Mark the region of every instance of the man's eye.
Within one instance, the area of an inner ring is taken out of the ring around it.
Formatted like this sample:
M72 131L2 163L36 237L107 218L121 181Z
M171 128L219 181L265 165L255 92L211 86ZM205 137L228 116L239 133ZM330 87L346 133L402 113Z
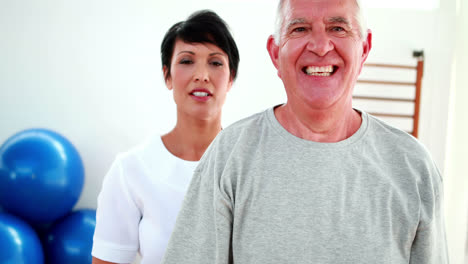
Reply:
M342 27L336 26L337 27L332 27L331 30L335 32L341 32L346 30Z
M294 28L293 31L294 32L302 32L306 31L306 28L304 27L296 27L298 28Z

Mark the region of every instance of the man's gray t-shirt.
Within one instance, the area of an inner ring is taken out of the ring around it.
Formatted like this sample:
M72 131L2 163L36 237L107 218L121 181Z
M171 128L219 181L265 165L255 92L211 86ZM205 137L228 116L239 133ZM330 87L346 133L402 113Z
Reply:
M272 108L242 120L223 130L206 152L195 172L164 258L163 264L196 263L238 263L242 264L275 263L314 263L321 264L358 263L381 264L385 263L440 264L448 263L444 226L441 206L443 189L441 176L425 148L413 137L363 112L361 127L352 137L336 143L319 143L298 138L286 131L277 121Z

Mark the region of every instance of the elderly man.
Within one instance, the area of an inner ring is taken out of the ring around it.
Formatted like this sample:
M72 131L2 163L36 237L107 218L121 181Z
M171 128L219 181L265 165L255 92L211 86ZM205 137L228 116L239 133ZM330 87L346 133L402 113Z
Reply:
M194 175L163 262L167 264L208 263L295 263L370 263L384 263L441 264L448 263L442 208L442 179L428 153L418 141L406 133L390 126L364 112L352 109L352 92L358 76L371 48L371 32L365 28L359 0L282 0L278 6L278 33L268 39L267 49L286 90L288 102L235 123L220 134L209 148Z

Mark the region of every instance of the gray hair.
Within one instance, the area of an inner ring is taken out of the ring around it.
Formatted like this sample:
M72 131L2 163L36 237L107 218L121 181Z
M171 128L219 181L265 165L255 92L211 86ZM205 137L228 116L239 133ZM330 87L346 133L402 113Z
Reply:
M365 13L365 7L362 0L355 0L358 9L356 14L355 15L356 21L358 22L359 26L359 31L361 39L365 39L367 35L367 25ZM287 0L280 0L277 9L276 17L275 22L275 29L274 38L277 45L279 44L281 37L281 27L284 21L283 11L283 7L286 1Z

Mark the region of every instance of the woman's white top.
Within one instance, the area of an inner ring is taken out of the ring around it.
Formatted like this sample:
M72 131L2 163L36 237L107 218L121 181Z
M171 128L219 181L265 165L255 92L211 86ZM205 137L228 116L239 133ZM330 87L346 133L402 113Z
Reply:
M131 263L135 258L137 252L141 253L141 264L159 264L163 256L186 191L198 162L182 160L169 152L164 145L160 136L155 136L143 144L125 153L119 154L104 179L102 189L98 197L96 225L93 241L92 255L102 260L119 263Z

